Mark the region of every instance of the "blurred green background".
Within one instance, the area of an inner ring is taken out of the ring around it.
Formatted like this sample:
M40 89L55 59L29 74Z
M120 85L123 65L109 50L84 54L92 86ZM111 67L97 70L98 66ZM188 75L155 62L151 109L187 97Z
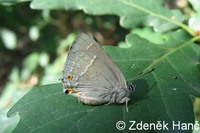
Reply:
M6 6L0 4L0 80L0 126L1 124L0 132L11 132L19 118L16 117L7 119L6 114L10 107L34 86L57 83L59 78L62 77L62 71L67 55L68 49L74 40L78 33L83 32L93 34L101 44L105 44L114 45L123 40L128 32L126 29L122 29L119 25L119 18L115 16L89 16L80 11L73 12L61 11L39 11L30 9L29 4L31 3L17 3L19 4ZM12 128L9 128L10 124Z
M7 119L6 114L10 107L34 86L49 84L60 82L58 79L62 76L62 69L67 56L68 49L78 33L83 32L91 34L97 39L100 44L105 45L116 45L123 42L126 34L130 32L129 30L121 28L119 24L119 18L115 16L90 16L85 14L81 11L70 11L58 10L51 11L45 10L41 11L29 9L29 2L6 6L0 4L0 80L0 123L1 127L0 132L10 132L15 126L19 119L17 116L12 118ZM173 2L169 0L166 0L166 7L171 8L179 8L188 17L190 13L190 5L184 4L184 0L178 0ZM200 117L200 100L196 98L194 101L194 109L196 117L199 121ZM137 34L143 34L141 32Z

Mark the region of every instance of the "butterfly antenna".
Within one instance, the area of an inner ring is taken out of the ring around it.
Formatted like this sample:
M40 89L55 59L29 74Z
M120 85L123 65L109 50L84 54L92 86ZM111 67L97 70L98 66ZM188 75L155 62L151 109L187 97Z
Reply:
M154 71L156 69L154 68L153 68L148 71L144 73L143 71L141 72L134 78L132 80L138 79L140 77L150 73Z

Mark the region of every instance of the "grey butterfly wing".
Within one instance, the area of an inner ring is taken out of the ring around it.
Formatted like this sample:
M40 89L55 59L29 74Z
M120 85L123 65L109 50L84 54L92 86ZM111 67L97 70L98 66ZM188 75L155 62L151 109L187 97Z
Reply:
M73 79L68 80L63 83L66 83L66 89L71 88L73 88L73 93L70 93L73 95L77 97L82 101L86 103L91 104L105 103L110 101L113 92L117 91L120 89L127 88L126 82L121 72L108 56L107 56L103 50L96 41L95 41L90 37L88 35L81 33L70 49L70 52L67 58L67 60L64 68L63 77L66 80L69 75L73 75Z
M118 68L113 62L107 54L105 54L105 53L98 43L92 38L86 34L82 33L81 33L75 42L76 46L75 44L74 47L72 47L71 51L75 51L74 52L82 50L85 51L87 51L95 55L97 55L98 59L100 59L100 62L105 64L112 72L113 75L114 73L114 78L116 78L117 82L122 86L126 86L126 82L124 77L120 70Z

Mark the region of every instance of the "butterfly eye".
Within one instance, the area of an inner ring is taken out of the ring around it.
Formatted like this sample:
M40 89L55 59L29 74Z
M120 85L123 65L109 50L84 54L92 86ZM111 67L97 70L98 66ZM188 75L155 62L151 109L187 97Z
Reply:
M73 78L73 77L70 73L67 77L68 80L72 80Z
M137 86L131 83L129 83L128 86L128 88L130 91L134 91L136 87Z

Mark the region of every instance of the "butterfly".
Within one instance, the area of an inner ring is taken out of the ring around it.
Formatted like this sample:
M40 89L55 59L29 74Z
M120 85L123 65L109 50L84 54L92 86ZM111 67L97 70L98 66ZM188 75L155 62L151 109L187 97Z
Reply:
M90 105L96 105L117 103L121 104L122 103L126 103L126 109L128 113L128 101L130 100L129 96L131 92L135 89L135 85L131 83L127 83L122 73L119 69L96 41L91 37L85 33L81 33L74 42L70 48L68 56L64 66L63 72L63 76L61 79L63 83L64 93L77 97L78 101Z

